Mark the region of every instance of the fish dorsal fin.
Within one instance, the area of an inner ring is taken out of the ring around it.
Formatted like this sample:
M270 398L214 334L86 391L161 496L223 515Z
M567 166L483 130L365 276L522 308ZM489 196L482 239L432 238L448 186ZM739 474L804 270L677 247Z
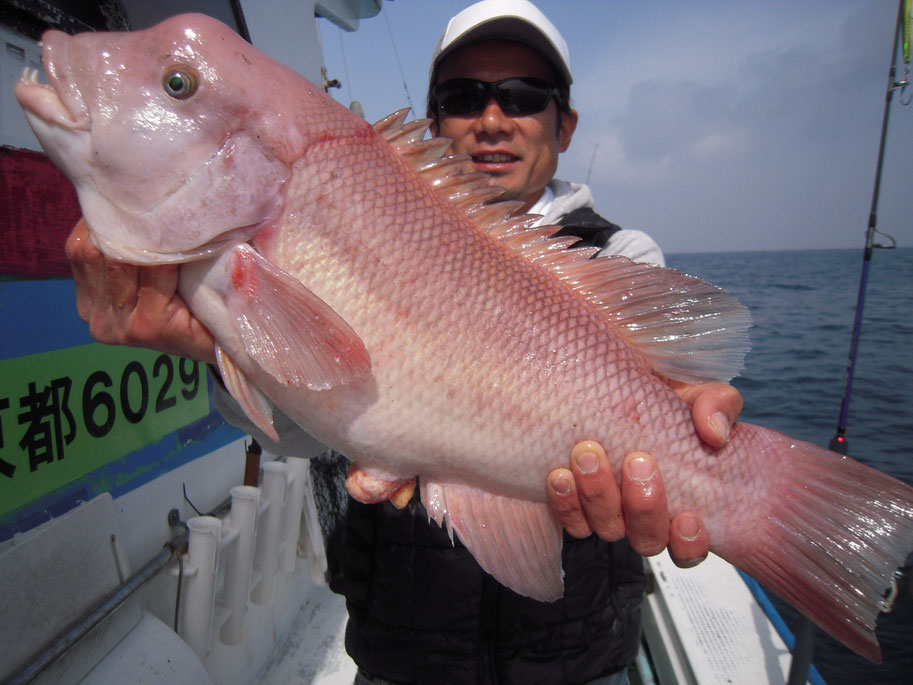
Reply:
M444 155L452 140L442 137L423 138L431 123L431 119L420 119L404 124L408 109L402 109L373 124L374 129L434 187L444 194L455 206L463 210L468 217L490 206L489 202L501 194L504 190L493 185L489 176L482 173L464 173L463 168L470 157L462 154ZM512 203L475 220L485 229L495 215L503 215L516 210L517 205Z
M492 202L503 190L490 184L490 177L481 173L463 173L466 155L444 155L450 141L444 138L423 139L431 120L417 120L404 125L408 110L401 110L376 123L373 127L436 188L478 226L531 261L551 271L569 287L603 310L626 340L644 354L658 374L685 382L728 381L740 371L749 348L747 332L752 323L748 310L732 296L712 284L665 267L636 263L622 256L592 258L599 249L587 247L573 248L576 237L553 238L560 226L533 226L540 216L514 214L522 204L515 202Z
M501 583L518 593L542 601L554 601L563 595L563 575L561 551L563 541L561 528L552 516L545 502L537 502L496 495L465 485L421 480L421 499L430 517L443 527L446 523L452 539L454 531L482 568Z
M654 371L668 378L691 383L714 381L725 382L740 373L750 346L748 331L752 324L750 313L735 297L715 285L667 267L635 262L621 255L593 257L599 249L587 247L573 248L573 237L551 238L561 227L549 226L513 229L505 241L527 257L550 271L562 282L599 308L613 322L624 339L648 359Z
M748 331L752 324L750 313L735 297L715 285L669 268L634 262L622 256L607 256L586 260L578 264L556 264L559 278L603 310L618 326L625 338L647 356L655 371L669 378L692 383L711 381L727 381L739 373L744 365L744 359L750 347Z

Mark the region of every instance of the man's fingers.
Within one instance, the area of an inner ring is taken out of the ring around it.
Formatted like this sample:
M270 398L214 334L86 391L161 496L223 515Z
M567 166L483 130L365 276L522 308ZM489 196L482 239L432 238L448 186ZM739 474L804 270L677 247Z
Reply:
M547 491L551 509L563 527L574 537L583 538L595 532L600 538L610 541L621 539L625 534L624 521L621 510L621 496L604 450L600 444L592 441L584 441L574 446L571 455L571 470L560 468L552 471L547 478Z
M625 534L625 523L622 513L620 492L604 449L598 442L585 441L575 445L571 455L571 468L583 511L591 529L602 539L610 541L621 539Z
M65 251L71 262L76 290L77 309L81 318L87 322L92 336L103 343L144 347L215 364L214 341L209 331L193 314L178 293L180 266L171 264L147 266L137 266L106 258L91 241L85 221L81 220L74 228L67 240Z
M634 550L644 556L656 555L668 547L670 557L678 566L687 567L699 564L708 555L708 537L701 518L692 512L682 512L670 521L666 492L659 470L652 456L644 452L635 452L626 456L622 464L620 488L616 482L605 452L599 443L586 441L576 444L571 455L571 469L557 468L548 475L547 490L550 508L564 528L574 537L585 537L594 532L602 539L613 541L626 537Z
M76 287L77 310L81 318L88 323L90 319L95 298L107 294L107 287L101 293L99 289L100 281L98 274L104 263L101 253L91 244L86 225L84 220L80 220L71 232L65 244L65 253L70 261Z
M706 558L709 551L709 542L706 530L700 517L691 512L683 512L674 518L671 525L668 548L670 557L677 566L684 568L696 566Z
M107 276L107 285L110 293L109 298L116 315L124 312L128 313L133 311L137 305L140 288L140 276L142 270L134 265L107 260L105 264Z
M741 413L743 406L742 397L736 388L730 385L721 383L709 383L694 385L672 382L671 386L679 396L691 405L693 422L697 431L702 440L715 447L721 447L727 444L731 427Z
M77 310L81 318L89 324L90 332L98 341L115 344L120 342L124 332L129 325L130 315L136 304L138 285L138 267L107 260L91 241L84 219L80 220L73 229L65 244L65 251L71 263L76 288Z
M579 538L583 538L593 533L591 529L582 508L572 472L567 469L560 468L552 471L547 478L547 493L550 507L560 523L570 535Z
M416 480L412 479L404 484L390 496L389 500L396 509L404 509L412 499L416 486Z
M627 537L633 548L640 554L646 556L657 554L667 547L669 539L670 522L664 485L655 463L651 456L643 452L635 452L626 456L622 468L622 478L621 493L624 516L624 524Z

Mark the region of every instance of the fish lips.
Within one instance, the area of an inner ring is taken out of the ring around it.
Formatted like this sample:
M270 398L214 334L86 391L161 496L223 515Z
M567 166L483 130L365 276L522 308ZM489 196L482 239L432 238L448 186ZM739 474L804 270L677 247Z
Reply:
M69 72L67 55L72 39L69 35L60 31L48 31L42 37L42 59L49 83L44 84L37 81L37 70L26 69L21 79L15 84L14 92L37 134L43 125L76 131L90 129L90 119L85 102Z

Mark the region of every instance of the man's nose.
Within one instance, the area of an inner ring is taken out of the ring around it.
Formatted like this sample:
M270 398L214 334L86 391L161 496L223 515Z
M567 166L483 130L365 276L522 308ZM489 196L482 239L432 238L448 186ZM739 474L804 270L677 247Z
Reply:
M480 121L482 130L490 134L509 131L513 125L512 118L505 114L494 96L492 95L481 112Z

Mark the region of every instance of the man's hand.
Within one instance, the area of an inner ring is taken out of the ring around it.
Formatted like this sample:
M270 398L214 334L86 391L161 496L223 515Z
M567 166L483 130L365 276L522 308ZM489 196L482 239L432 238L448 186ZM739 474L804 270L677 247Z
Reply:
M572 452L570 469L560 468L551 472L546 480L551 509L568 532L575 537L585 537L595 532L600 538L611 541L626 537L637 552L647 556L659 553L667 547L674 562L681 567L693 566L701 562L709 551L707 534L701 518L692 512L681 512L670 522L665 490L659 470L651 455L641 452L627 455L622 466L620 487L616 481L603 448L598 443L588 441L577 444ZM727 442L731 426L742 410L742 398L733 386L716 383L693 385L672 383L673 389L690 404L697 433L709 444L720 448Z
M77 223L66 243L66 253L71 262L76 288L77 307L80 317L88 323L91 335L100 342L149 348L215 364L214 341L208 330L193 315L177 291L179 266L175 265L135 266L107 258L92 244L84 219Z
M697 432L703 441L714 447L722 447L727 443L732 425L741 413L743 406L742 398L737 389L730 385L721 383L707 383L695 385L677 381L666 381L672 389L691 406L692 418Z

